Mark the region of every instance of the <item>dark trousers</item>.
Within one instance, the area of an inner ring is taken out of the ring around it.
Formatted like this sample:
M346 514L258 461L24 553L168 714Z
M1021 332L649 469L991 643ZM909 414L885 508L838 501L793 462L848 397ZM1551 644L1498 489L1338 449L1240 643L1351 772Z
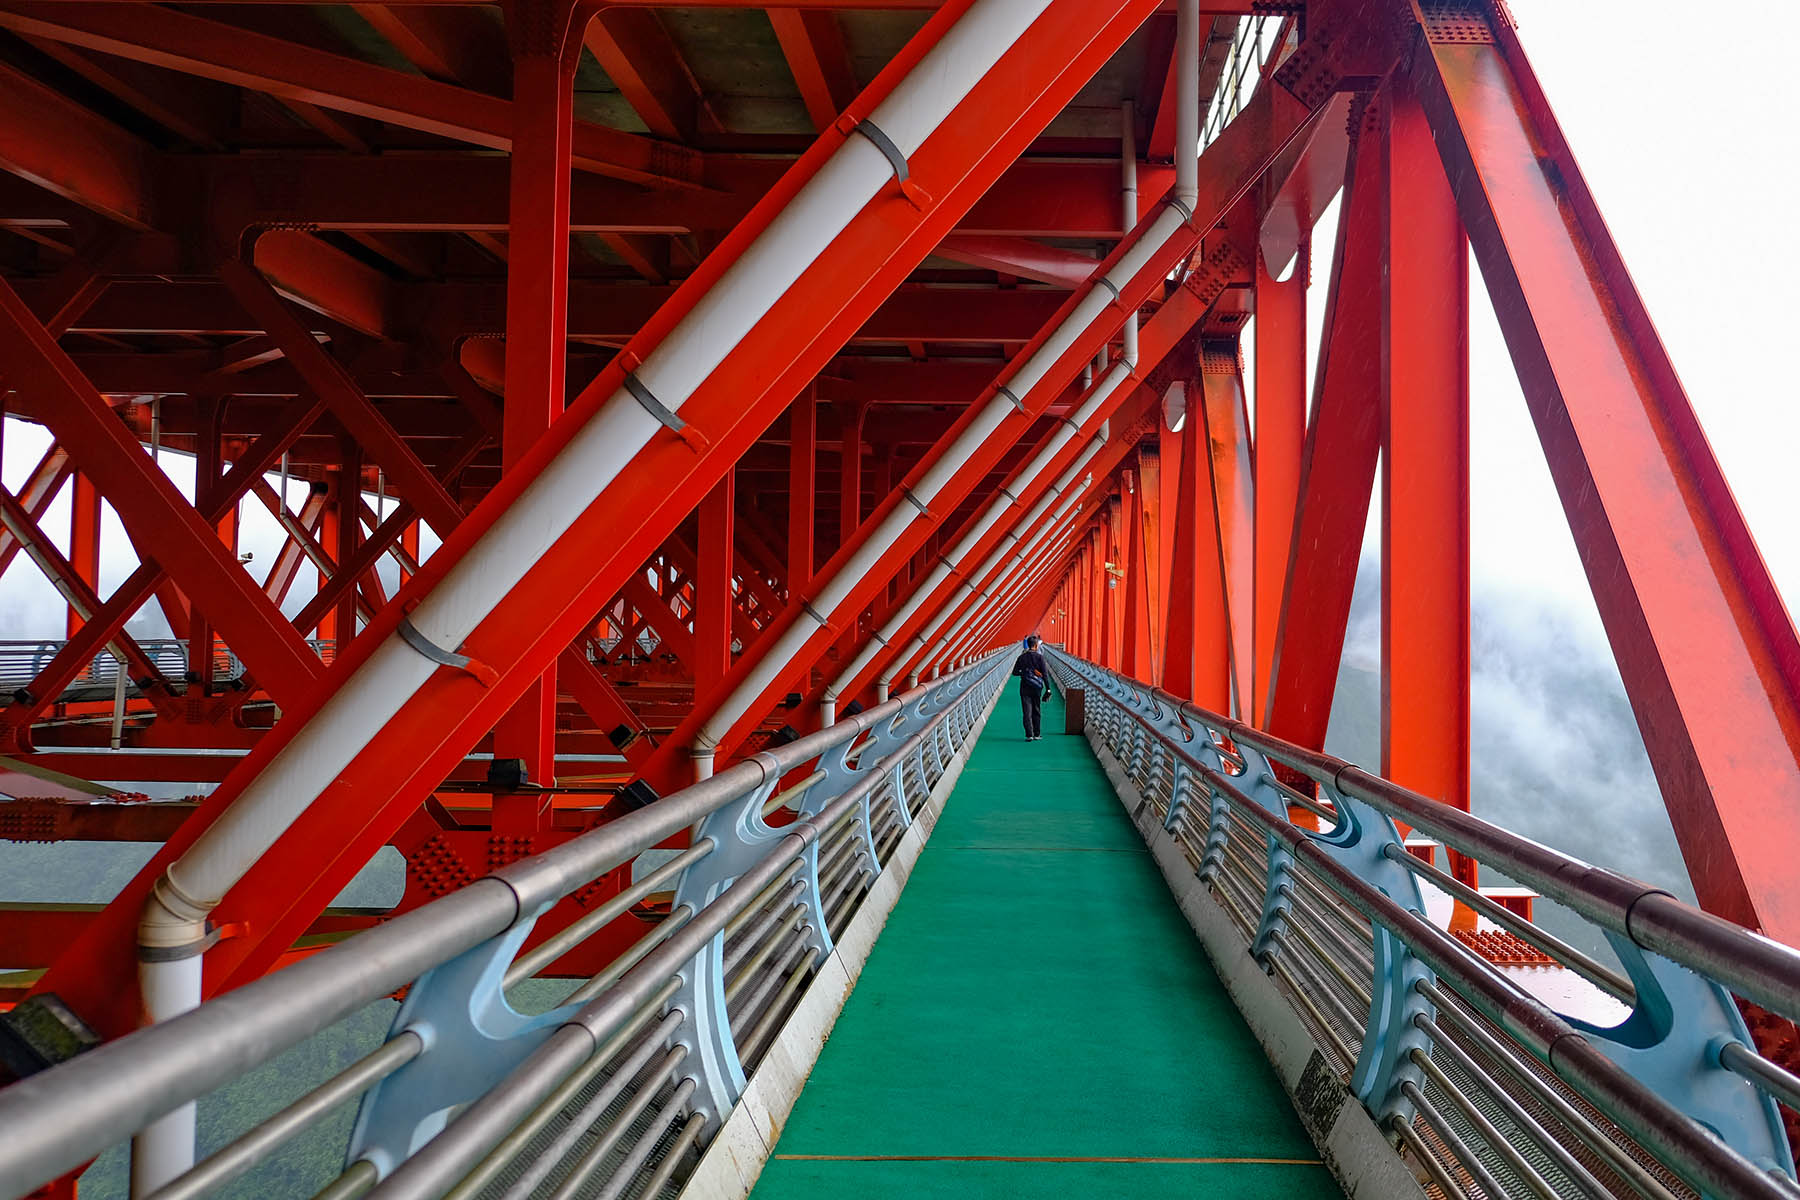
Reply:
M1024 731L1027 737L1040 737L1042 691L1021 687L1020 694Z

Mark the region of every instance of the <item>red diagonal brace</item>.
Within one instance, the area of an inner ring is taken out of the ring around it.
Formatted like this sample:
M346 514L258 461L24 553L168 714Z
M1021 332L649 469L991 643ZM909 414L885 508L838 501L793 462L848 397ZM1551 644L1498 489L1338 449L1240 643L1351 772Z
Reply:
M23 399L109 499L139 551L154 547L155 557L211 615L228 642L263 687L285 705L293 704L320 670L320 663L202 518L146 456L138 442L43 329L10 286L0 280L0 361Z

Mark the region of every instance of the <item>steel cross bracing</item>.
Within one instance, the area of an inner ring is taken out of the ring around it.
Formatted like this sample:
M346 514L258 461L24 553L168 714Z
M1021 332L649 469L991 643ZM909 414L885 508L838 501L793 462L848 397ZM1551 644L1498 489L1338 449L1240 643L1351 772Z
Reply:
M154 861L102 912L11 912L0 926L0 959L43 973L0 998L51 993L105 1037L255 979L378 915L327 915L330 901L384 844L406 857L405 912L518 857L550 849L764 748L783 744L1037 630L1094 662L1310 749L1323 746L1376 469L1382 490L1382 775L1461 809L1469 805L1468 248L1479 261L1702 906L1782 941L1800 939L1800 643L1501 4L1455 2L959 0L751 10L736 3L612 6L517 0L493 16L462 5L164 7L0 2L0 386L10 429L37 423L51 439L0 498L0 570L43 572L66 604L58 640L5 649L0 738L21 763L135 789L190 784L182 803L103 806L54 790L0 833L163 841ZM544 938L630 883L616 874L545 914ZM1309 410L1305 295L1328 289ZM628 944L625 918L564 965L587 970ZM1313 222L1339 196L1338 243L1308 269ZM277 551L243 563L239 547L269 517ZM778 83L748 105L736 56ZM1237 338L1256 317L1254 410ZM172 453L195 464L191 499L161 469ZM1476 858L1452 852L1451 877L1478 888ZM124 583L102 587L102 561L130 554ZM102 544L110 507L130 545ZM1771 1048L1794 1028L1752 1021ZM856 47L904 44L886 63ZM68 531L47 517L69 495Z

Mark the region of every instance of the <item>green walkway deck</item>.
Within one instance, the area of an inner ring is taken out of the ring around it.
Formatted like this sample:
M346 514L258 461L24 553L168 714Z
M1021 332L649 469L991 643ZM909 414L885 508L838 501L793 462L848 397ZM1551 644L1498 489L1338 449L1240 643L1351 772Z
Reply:
M912 1197L1335 1197L1340 1195L1256 1043L1210 967L1083 738L1064 736L1061 704L1046 705L1044 740L1026 744L1011 691L1002 697L805 1088L754 1193L755 1200Z

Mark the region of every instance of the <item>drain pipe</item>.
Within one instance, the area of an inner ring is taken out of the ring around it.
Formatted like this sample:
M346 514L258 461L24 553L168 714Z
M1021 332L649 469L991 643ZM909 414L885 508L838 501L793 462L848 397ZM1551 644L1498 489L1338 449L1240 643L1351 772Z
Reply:
M909 503L896 505L839 571L803 604L801 614L763 655L694 737L697 748L714 753L729 731L840 607L854 587L929 507L954 474L998 428L1018 403L1043 380L1055 363L1096 320L1166 242L1193 219L1198 193L1199 113L1199 0L1179 0L1177 15L1178 93L1176 179L1168 204L1111 268L1092 283L1071 314L995 393L952 447L925 471L915 486L902 488ZM1122 363L1134 371L1138 355L1134 313ZM1126 167L1135 195L1135 148L1131 148ZM1124 225L1128 230L1137 226L1134 211ZM1104 349L1097 358L1098 368L1106 366Z
M140 984L148 1022L167 1019L198 1004L201 955L210 943L206 918L230 889L441 665L428 651L459 647L664 425L679 426L678 409L870 202L891 186L898 170L1049 6L1049 0L977 0L964 14L841 145L594 415L389 636L243 790L225 812L158 880L139 922ZM134 1173L134 1193L152 1190L181 1173L193 1158L191 1105L147 1127L137 1141L146 1169Z

